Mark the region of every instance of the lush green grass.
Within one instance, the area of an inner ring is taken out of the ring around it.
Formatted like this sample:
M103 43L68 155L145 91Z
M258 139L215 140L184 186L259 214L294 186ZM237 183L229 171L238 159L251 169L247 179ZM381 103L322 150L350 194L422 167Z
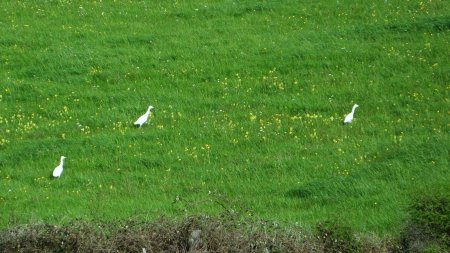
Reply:
M448 156L449 148L448 94L450 82L450 4L445 0L421 1L249 1L87 1L4 1L0 9L0 172L0 226L33 221L60 223L76 218L111 219L136 215L151 219L162 214L173 215L220 212L223 208L245 210L251 215L310 227L325 219L344 219L359 231L395 232L405 216L404 207L420 189L449 184ZM138 130L131 125L150 103L157 108L149 124ZM50 175L62 154L67 157L63 174L60 180L51 180ZM342 120L355 102L360 105L351 124L343 127Z

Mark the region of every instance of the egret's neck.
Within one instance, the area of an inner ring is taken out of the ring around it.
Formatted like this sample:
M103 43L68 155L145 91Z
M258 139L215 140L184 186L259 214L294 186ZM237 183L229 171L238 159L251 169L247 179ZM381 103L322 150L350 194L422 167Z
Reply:
M354 113L356 108L358 107L355 105L354 105L352 109L352 113Z

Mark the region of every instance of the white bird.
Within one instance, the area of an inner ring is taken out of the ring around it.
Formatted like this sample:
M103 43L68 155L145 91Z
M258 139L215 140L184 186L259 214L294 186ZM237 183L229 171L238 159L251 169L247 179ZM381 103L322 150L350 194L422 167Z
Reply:
M60 160L60 164L54 169L53 173L53 177L58 178L60 177L63 171L63 165L64 159L67 157L61 156Z
M151 111L154 107L150 105L148 108L147 112L138 118L134 123L134 125L139 125L140 128L147 120L149 116Z
M354 105L351 112L348 114L346 116L343 122L345 124L346 124L350 123L353 119L354 113L355 113L355 109L359 106L358 104L354 104Z

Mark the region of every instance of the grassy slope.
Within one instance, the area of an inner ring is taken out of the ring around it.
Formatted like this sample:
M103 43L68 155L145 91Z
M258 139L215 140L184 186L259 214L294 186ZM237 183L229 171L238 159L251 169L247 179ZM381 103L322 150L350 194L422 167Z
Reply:
M161 214L179 215L184 212L219 212L222 207L214 201L222 201L229 208L247 208L249 214L310 226L321 220L338 217L347 220L358 230L392 232L404 216L403 207L413 193L432 186L448 186L448 116L450 3L435 1L340 1L285 1L281 3L269 1L197 1L169 2L71 3L67 1L4 3L0 11L0 189L0 225L38 220L61 222L75 218L111 218L141 215L151 218ZM156 116L143 129L134 129L131 124L150 104L156 106ZM51 180L49 176L61 155L68 156L61 180ZM360 104L352 124L343 127L340 122L354 103Z

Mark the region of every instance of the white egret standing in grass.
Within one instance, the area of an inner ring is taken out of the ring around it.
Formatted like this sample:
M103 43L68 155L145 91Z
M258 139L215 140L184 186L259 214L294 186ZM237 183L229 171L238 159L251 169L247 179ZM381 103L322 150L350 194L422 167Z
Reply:
M60 160L60 164L54 169L53 173L53 177L58 178L60 177L63 171L63 165L64 159L67 157L61 156Z
M148 108L147 112L138 118L139 119L134 122L134 125L139 125L140 128L147 120L149 116L151 111L154 107L150 105Z
M351 112L348 114L346 116L343 122L345 124L346 124L350 123L353 119L354 113L355 113L355 109L359 106L358 104L354 104L354 105Z

